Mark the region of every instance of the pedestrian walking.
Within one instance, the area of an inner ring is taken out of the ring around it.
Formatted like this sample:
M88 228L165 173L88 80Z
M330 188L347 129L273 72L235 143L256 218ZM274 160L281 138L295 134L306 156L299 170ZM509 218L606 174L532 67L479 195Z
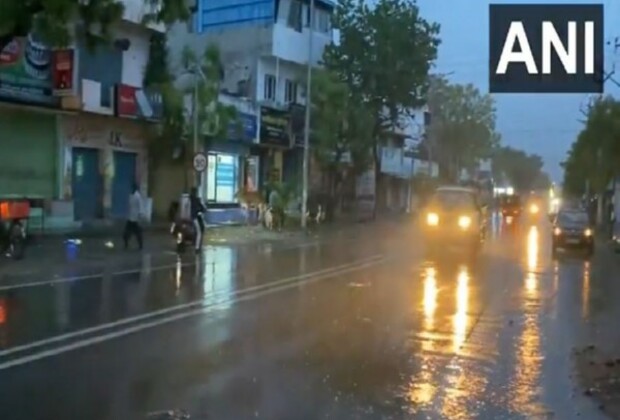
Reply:
M143 240L142 229L140 222L143 214L142 203L142 198L138 187L135 183L133 186L133 191L129 198L129 215L125 227L123 236L125 249L128 249L129 241L133 235L136 237L140 251L143 249Z
M206 212L206 208L199 196L196 188L192 188L190 195L190 206L191 216L195 231L195 251L198 255L202 248L205 226L204 221L204 216Z

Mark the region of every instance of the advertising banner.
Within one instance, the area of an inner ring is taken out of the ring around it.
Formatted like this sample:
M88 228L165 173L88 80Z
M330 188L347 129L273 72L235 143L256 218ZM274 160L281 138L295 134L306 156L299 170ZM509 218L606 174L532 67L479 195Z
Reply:
M59 99L53 96L52 65L52 52L46 45L36 41L31 34L28 37L19 37L10 42L0 53L0 98L27 103L50 105L55 105L59 104Z

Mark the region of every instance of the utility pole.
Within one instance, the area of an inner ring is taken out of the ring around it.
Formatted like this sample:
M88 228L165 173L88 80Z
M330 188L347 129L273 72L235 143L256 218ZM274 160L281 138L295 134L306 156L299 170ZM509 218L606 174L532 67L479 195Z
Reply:
M309 179L309 149L310 129L311 107L311 92L312 70L312 60L313 38L315 6L315 0L310 0L309 15L308 48L308 64L307 71L306 94L305 124L304 137L303 160L303 180L301 226L304 230L307 226L307 218Z
M194 77L193 94L193 116L193 149L194 155L200 152L199 129L200 131L198 106L199 108L199 77L207 84L207 78L197 62L192 72ZM204 194L203 193L202 182L203 174L194 170L194 181L193 186L198 190L198 196L202 198Z
M195 156L199 151L199 136L198 131L199 127L198 110L198 80L196 74L194 78L193 101L193 151ZM194 187L198 189L199 196L202 196L201 192L200 183L200 173L194 170Z

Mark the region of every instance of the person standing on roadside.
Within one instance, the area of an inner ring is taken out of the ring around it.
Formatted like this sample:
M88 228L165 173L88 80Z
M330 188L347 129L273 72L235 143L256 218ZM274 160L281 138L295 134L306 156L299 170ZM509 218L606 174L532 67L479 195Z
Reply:
M129 200L129 214L127 222L126 222L123 236L125 249L128 249L129 241L133 235L136 237L140 251L143 249L143 243L142 228L140 224L140 220L143 214L142 203L142 198L137 184L134 184Z
M197 188L192 188L190 195L190 202L191 216L195 231L195 250L196 254L200 253L202 248L204 232L205 228L204 220L204 216L206 212L206 208L198 194Z

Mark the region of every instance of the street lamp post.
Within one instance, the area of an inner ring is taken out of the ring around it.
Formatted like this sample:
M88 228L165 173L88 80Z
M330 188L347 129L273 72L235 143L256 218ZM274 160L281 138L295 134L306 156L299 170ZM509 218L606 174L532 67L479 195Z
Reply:
M199 65L197 63L193 68L192 72L194 76L193 93L193 149L194 155L200 152L199 137L199 116L198 109L199 103L198 99L199 77L206 83L207 79ZM202 184L202 173L194 171L194 187L197 188L199 197L203 197Z
M314 19L314 14L315 0L310 0L309 15L308 54L307 80L306 83L306 101L305 118L304 141L303 154L302 195L301 226L304 230L307 226L307 216L309 180L309 147L310 129L311 107L311 92L312 70L312 57L313 41Z

